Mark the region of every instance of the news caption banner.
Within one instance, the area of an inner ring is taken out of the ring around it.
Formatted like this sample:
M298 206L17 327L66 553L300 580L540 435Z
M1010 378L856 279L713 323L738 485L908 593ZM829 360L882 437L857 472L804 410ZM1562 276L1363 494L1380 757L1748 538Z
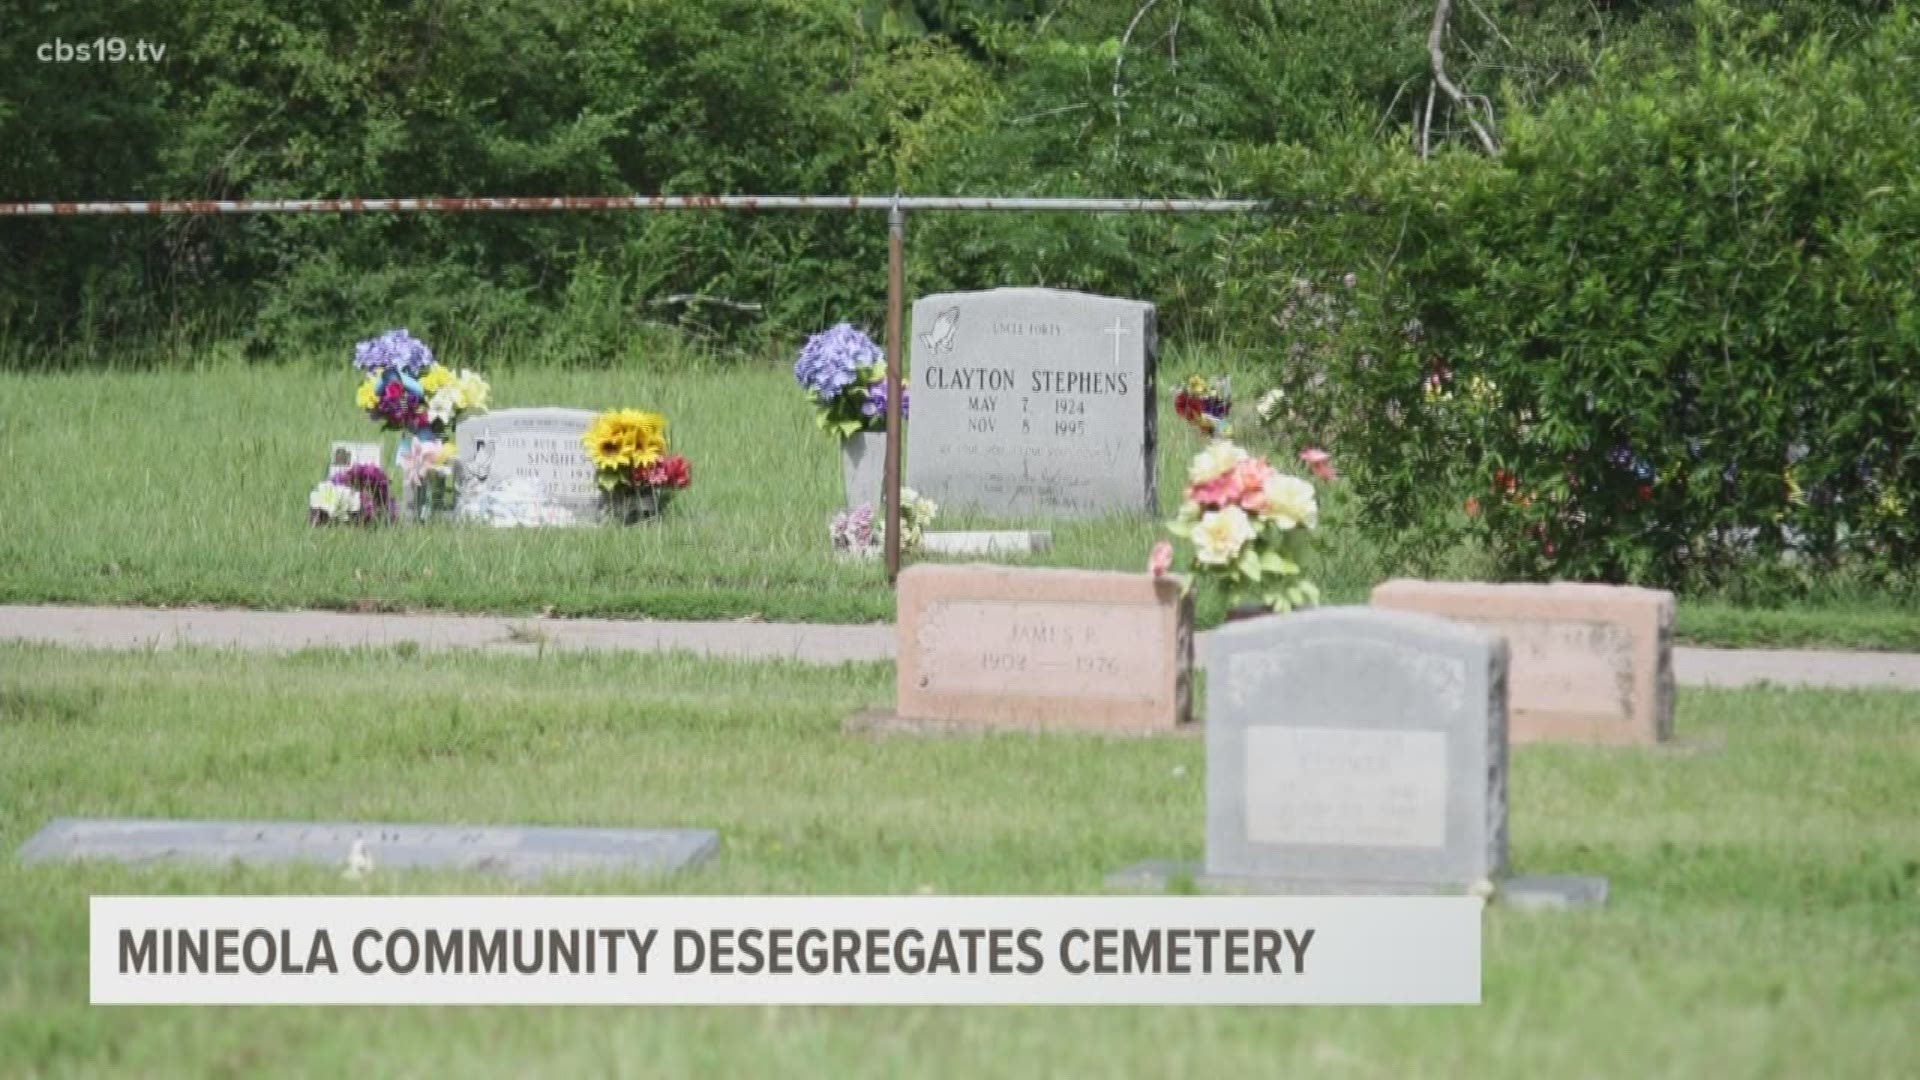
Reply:
M1088 518L1111 513L1156 514L1155 308L1151 303L1062 290L1004 288L925 296L912 305L912 419L906 430L908 486L951 510L969 510L1001 518Z
M124 863L184 862L217 865L272 865L306 863L335 866L355 877L379 869L433 869L488 873L522 881L536 881L555 874L600 873L662 874L687 869L712 857L719 848L718 834L710 830L478 826L59 818L49 823L18 850L22 863L104 859Z
M1109 734L1157 735L1191 731L1192 605L1173 581L1126 573L968 565L917 564L900 573L897 591L896 705L892 711L869 710L849 718L844 729L851 734L962 734L1006 730L1091 731Z
M1284 894L1472 894L1520 908L1561 909L1604 905L1609 891L1605 877L1510 875L1508 863L1507 645L1494 633L1429 615L1360 607L1336 607L1235 623L1217 630L1210 642L1206 738L1205 862L1199 868L1164 859L1143 862L1108 877L1113 887L1162 891L1178 877L1223 890Z
M1474 897L688 897L414 896L184 897L100 896L90 906L90 993L93 1004L926 1004L1478 1004L1481 994L1481 901Z

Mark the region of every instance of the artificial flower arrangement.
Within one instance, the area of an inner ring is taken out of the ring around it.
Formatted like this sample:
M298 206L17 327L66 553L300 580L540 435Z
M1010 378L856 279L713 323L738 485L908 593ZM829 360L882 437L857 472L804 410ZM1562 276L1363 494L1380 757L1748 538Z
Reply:
M316 526L330 524L373 525L392 521L395 515L387 474L378 465L363 463L335 471L311 492L309 498L309 523Z
M1302 575L1301 559L1318 522L1317 492L1311 481L1276 470L1265 458L1252 456L1235 444L1222 440L1211 443L1194 458L1189 469L1189 483L1181 509L1166 528L1190 549L1191 576L1181 576L1183 592L1198 579L1222 588L1230 607L1256 606L1280 613L1319 603L1318 587ZM1154 547L1148 567L1155 577L1168 575L1175 561L1174 546L1163 540Z
M1227 421L1232 405L1231 380L1227 377L1206 378L1198 375L1190 376L1184 387L1176 393L1174 403L1178 415L1204 434L1225 439L1230 435L1231 428Z
M849 324L843 323L811 336L801 350L794 366L795 379L815 408L817 425L843 440L860 432L885 432L887 401L885 353L867 334ZM910 402L903 382L900 409L904 418Z
M454 479L455 445L450 439L439 440L416 437L404 441L399 454L405 489L409 494L409 510L424 519L436 512L451 512L455 505Z
M836 552L863 557L876 555L884 545L885 520L877 518L874 506L870 503L863 503L853 509L835 512L828 528ZM901 491L901 549L904 554L919 547L926 528L937 517L938 507L934 501L920 495L912 489L903 487Z
M436 361L430 348L402 328L356 344L353 366L365 376L356 393L356 404L384 428L414 437L446 440L463 417L486 410L490 387L479 374L462 368L457 373Z
M581 440L598 471L598 481L609 509L630 521L662 511L676 492L689 488L691 481L690 465L684 457L669 453L666 418L660 414L634 409L621 409L600 413Z

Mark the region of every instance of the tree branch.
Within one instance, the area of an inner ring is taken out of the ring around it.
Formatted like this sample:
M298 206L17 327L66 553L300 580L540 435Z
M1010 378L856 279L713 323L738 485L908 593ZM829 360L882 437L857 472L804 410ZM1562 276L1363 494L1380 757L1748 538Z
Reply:
M1428 50L1434 77L1434 82L1466 116L1467 121L1485 150L1496 157L1500 153L1498 143L1476 117L1473 105L1446 74L1443 41L1453 0L1436 0L1434 16L1428 39Z
M1160 0L1148 0L1138 7L1121 40L1116 58L1112 85L1113 109L1116 128L1122 123L1121 104L1123 89L1121 78L1122 67L1127 48L1136 29L1147 13L1157 4Z

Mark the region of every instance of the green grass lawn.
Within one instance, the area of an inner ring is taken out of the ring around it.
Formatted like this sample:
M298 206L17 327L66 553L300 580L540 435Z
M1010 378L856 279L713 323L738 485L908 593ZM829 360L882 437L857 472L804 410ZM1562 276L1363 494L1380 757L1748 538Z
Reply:
M1858 1076L1911 1074L1920 1044L1920 697L1892 693L1682 692L1679 734L1725 740L1724 752L1694 756L1562 747L1518 749L1511 781L1514 864L1524 872L1608 874L1615 900L1604 912L1544 915L1489 911L1481 1008L1222 1008L92 1009L85 1004L88 894L501 891L492 879L431 874L344 882L336 872L0 866L0 1055L6 1074L262 1075L893 1075ZM890 698L890 669L877 665L832 669L593 654L528 657L316 651L285 656L183 651L99 655L5 645L0 659L0 844L9 852L54 815L119 815L717 827L724 841L718 860L678 880L586 879L549 884L557 892L1088 894L1108 871L1148 856L1201 856L1204 782L1200 741L1031 736L866 742L839 735L842 716Z
M649 366L587 370L505 364L491 370L495 405L641 406L667 413L675 446L693 462L695 484L663 521L632 529L522 531L453 526L375 531L315 530L305 524L305 494L322 475L329 441L374 438L377 431L352 406L353 377L342 356L340 364L0 376L0 601L538 612L583 615L854 621L890 620L894 602L876 563L841 563L830 555L826 521L842 501L837 447L816 428L784 365L762 362L716 365L674 356ZM1682 606L1680 632L1687 639L1735 644L1821 644L1920 649L1920 615L1899 599L1858 592L1784 610L1689 603ZM1373 540L1351 527L1341 487L1329 496L1319 553L1310 569L1332 601L1355 601L1396 569ZM1158 527L1145 519L1051 523L1056 547L1035 564L1131 570L1142 568ZM1199 437L1166 408L1160 419L1163 504L1171 511ZM1482 569L1473 551L1461 550L1441 569L1451 576L1474 576ZM949 512L937 527L1004 524L970 519ZM1195 364L1174 352L1166 363L1169 380ZM1202 623L1218 619L1217 606L1202 604ZM1262 385L1253 372L1239 372L1246 387Z

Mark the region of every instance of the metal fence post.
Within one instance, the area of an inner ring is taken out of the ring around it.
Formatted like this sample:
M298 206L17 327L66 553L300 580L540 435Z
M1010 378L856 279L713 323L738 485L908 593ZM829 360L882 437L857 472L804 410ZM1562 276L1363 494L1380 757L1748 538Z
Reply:
M902 370L905 364L903 321L904 311L904 237L905 211L896 195L888 214L889 281L885 354L886 364L886 436L883 493L885 520L885 558L888 583L894 583L900 570L901 552L901 509L900 500L902 453Z

